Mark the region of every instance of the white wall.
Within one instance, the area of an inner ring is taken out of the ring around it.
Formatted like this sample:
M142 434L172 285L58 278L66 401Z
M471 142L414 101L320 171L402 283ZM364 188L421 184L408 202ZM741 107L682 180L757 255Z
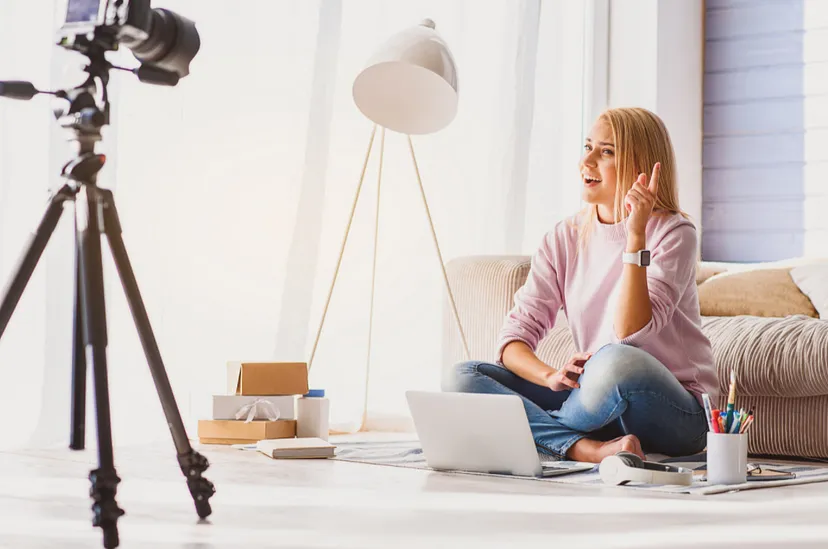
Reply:
M662 118L669 129L676 152L678 168L679 198L682 209L692 216L697 227L701 230L702 193L701 175L703 19L703 0L610 0L609 35L609 70L608 103L610 107L638 106L652 110Z

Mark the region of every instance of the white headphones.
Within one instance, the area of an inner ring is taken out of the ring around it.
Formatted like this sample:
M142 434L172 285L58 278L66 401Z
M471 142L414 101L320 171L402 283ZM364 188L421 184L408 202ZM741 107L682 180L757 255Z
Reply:
M620 452L615 455L604 458L600 464L599 471L602 481L607 484L622 485L631 482L639 482L647 484L674 485L691 485L693 478L692 470L654 462L644 461L637 455L627 452Z

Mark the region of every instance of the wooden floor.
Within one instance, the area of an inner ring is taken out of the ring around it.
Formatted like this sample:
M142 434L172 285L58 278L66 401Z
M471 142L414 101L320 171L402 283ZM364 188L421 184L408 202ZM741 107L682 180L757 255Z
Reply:
M513 547L574 548L828 548L828 483L777 488L714 496L674 496L614 488L575 487L541 482L459 475L331 461L274 461L258 453L213 446L198 448L212 461L207 476L217 487L211 519L200 524L170 444L121 448L115 454L121 482L116 500L127 513L119 522L122 548L185 548L189 549L291 547L407 548L468 547L477 549ZM101 548L100 530L91 526L88 471L97 461L94 452L30 450L0 453L0 548Z

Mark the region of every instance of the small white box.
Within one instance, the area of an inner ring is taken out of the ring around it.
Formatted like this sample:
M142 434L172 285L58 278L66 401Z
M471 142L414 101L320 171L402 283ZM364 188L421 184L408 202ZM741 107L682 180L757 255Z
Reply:
M296 420L296 411L295 396L253 396L231 395L214 395L212 419L217 420L236 420L236 413L245 406L260 401L269 402L274 410L278 412L278 419L291 420ZM256 406L256 413L253 419L269 419L268 414L270 407L259 402ZM241 420L246 419L246 415Z

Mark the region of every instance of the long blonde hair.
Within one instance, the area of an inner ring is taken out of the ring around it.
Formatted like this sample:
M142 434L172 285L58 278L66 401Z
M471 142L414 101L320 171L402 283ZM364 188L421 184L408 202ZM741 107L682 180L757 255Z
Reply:
M614 207L615 222L625 221L628 216L623 200L641 172L649 177L656 162L661 164L656 200L653 209L654 215L665 215L679 213L687 219L691 219L689 215L680 209L677 184L675 155L671 139L664 123L657 115L643 108L615 108L604 111L598 119L607 123L610 127L615 148L617 177ZM579 214L579 247L583 248L588 241L591 228L597 217L596 208L590 205Z

